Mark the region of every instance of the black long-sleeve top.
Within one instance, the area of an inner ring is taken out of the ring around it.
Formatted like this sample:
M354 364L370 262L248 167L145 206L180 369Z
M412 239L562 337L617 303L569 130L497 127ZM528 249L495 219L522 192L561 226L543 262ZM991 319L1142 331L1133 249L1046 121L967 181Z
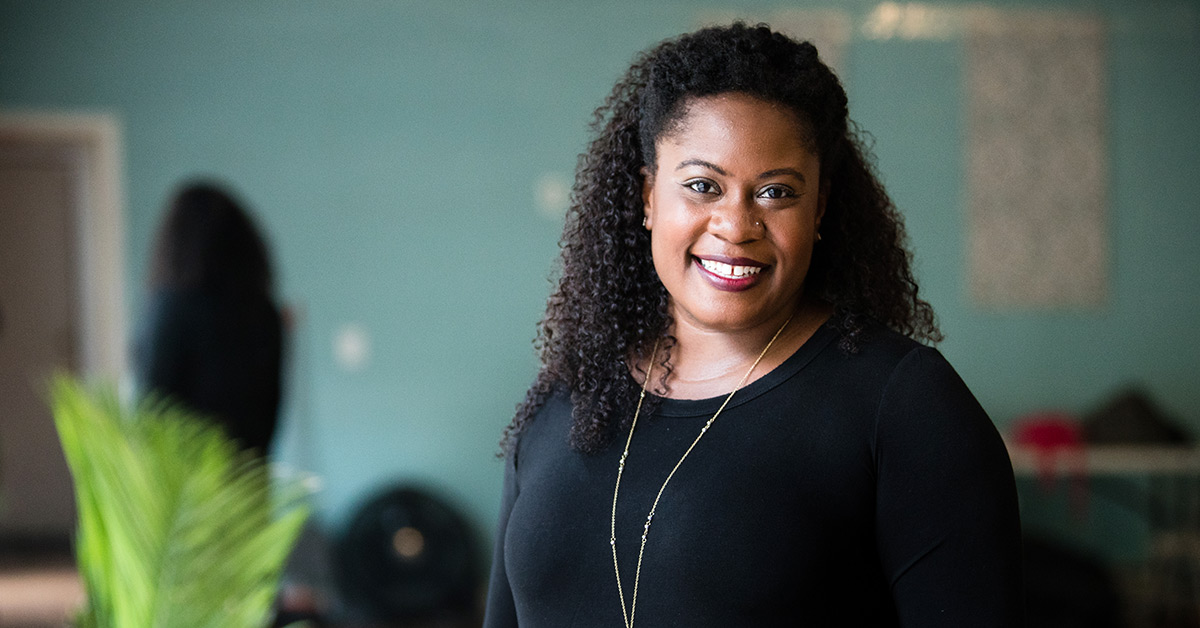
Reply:
M1011 627L1023 625L1020 533L1013 473L1003 442L985 412L939 352L884 329L875 329L855 355L839 349L835 330L825 325L783 364L738 392L667 486L655 514L640 575L635 625L646 627L822 626ZM586 455L568 447L571 407L567 393L552 397L521 434L507 466L484 628L611 627L623 624L609 540L613 488L626 431L600 454ZM624 472L617 509L617 548L627 605L633 589L638 549L647 513L663 480L724 398L662 401L651 417L639 419Z
M275 305L262 295L215 294L196 289L162 289L151 294L136 348L137 373L142 391L166 396L219 423L246 448L266 455L276 431L281 397L283 338L281 315Z

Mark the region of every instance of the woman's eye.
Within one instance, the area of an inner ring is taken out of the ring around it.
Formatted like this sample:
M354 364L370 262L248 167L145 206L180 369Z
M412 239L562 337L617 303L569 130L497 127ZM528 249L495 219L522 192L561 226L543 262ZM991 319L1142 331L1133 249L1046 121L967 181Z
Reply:
M683 185L693 191L703 194L713 194L717 192L715 184L710 181L702 179L698 179L694 180L688 181Z
M780 199L795 196L795 193L788 187L780 185L773 185L765 188L759 193L759 197L770 199Z

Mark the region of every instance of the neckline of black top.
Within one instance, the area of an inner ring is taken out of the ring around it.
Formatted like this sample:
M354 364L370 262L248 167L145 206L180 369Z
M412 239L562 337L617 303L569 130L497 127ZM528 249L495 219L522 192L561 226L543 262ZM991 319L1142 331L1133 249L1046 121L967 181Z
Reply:
M727 410L749 402L773 389L799 372L828 345L837 337L837 331L826 321L790 356L776 368L737 391L725 409ZM699 416L712 416L722 405L729 393L705 399L674 399L650 395L657 403L653 413L657 417L672 417L687 418Z

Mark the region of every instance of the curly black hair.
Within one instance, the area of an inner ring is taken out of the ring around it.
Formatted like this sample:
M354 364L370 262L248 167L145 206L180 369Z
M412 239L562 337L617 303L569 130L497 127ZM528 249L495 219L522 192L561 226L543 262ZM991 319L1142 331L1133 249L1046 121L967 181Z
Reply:
M856 352L869 319L917 339L935 343L941 339L930 305L918 297L901 217L876 176L857 127L848 118L847 96L837 76L819 59L816 47L772 31L767 25L736 24L707 28L663 42L640 55L595 113L592 125L596 137L580 160L561 245L561 264L557 290L550 296L535 344L543 366L504 434L505 450L556 389L569 390L573 409L571 446L586 453L602 450L620 428L627 423L641 387L629 375L631 357L646 357L656 341L669 350L674 344L668 294L653 268L649 232L643 228L643 167L655 164L655 142L673 131L686 114L689 99L735 92L787 106L806 124L809 142L819 159L823 187L828 190L820 245L815 247L804 293L828 302L835 309L831 324L839 331L842 350ZM671 372L668 356L660 360L663 384Z

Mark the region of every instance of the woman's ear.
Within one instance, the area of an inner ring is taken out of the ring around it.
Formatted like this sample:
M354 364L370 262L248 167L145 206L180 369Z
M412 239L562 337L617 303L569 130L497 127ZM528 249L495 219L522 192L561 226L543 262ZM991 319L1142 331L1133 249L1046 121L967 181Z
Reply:
M648 167L644 165L641 169L641 173L643 177L643 187L642 191L643 207L644 216L643 225L647 230L651 230L653 223L653 208L652 195L654 183L654 172Z

